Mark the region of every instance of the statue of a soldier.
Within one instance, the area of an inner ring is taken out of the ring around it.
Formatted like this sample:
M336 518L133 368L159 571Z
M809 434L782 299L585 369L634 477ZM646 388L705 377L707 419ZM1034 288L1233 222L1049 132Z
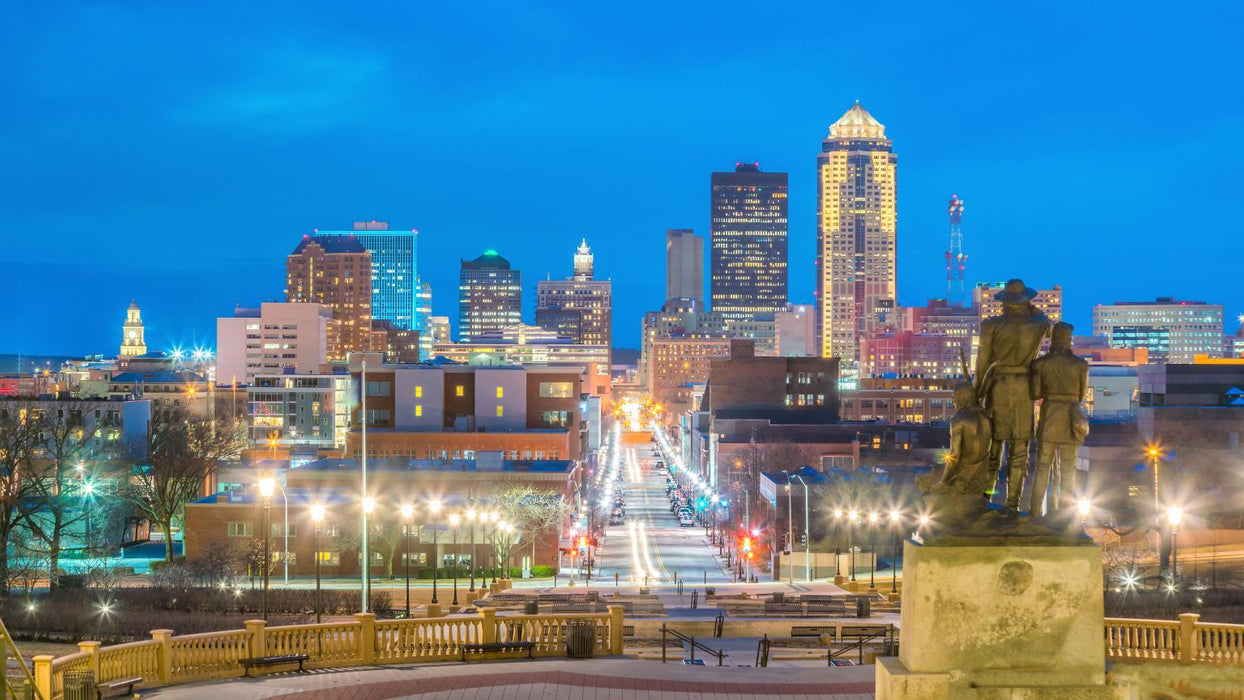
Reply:
M1037 465L1033 478L1029 513L1040 516L1051 474L1055 478L1050 495L1050 512L1071 507L1079 490L1076 480L1076 452L1089 433L1088 420L1080 406L1086 395L1089 368L1087 361L1074 355L1071 349L1073 326L1064 322L1054 325L1049 352L1033 363L1030 381L1032 398L1042 400L1037 435Z
M1050 332L1050 321L1031 303L1038 293L1019 279L1012 279L994 297L1004 305L1002 315L982 320L976 373L992 423L992 441L989 458L992 478L997 478L1005 487L1005 503L1009 508L1018 509L1023 486L1029 465L1030 442L1033 435L1034 400L1030 392L1029 376L1032 363L1039 353L1041 342ZM1006 452L1005 473L1001 472L1004 448Z

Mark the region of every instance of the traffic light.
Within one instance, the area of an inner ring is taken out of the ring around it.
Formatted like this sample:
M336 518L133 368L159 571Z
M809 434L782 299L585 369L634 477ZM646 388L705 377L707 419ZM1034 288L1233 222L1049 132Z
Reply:
M807 542L807 533L802 533L800 539L800 546L806 546Z
M750 556L752 550L751 537L744 537L742 544L742 551L746 553Z
M587 549L588 543L587 537L584 536L579 538L579 549L580 553L585 553Z

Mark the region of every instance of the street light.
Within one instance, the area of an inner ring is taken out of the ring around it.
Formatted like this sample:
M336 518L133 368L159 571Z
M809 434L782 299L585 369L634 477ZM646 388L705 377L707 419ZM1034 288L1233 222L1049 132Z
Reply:
M1171 527L1171 541L1172 563L1170 580L1172 587L1177 585L1177 532L1183 516L1183 512L1181 508L1177 507L1169 507L1166 512L1167 520Z
M890 522L893 532L893 551L894 559L891 565L892 573L892 593L897 593L897 576L899 555L898 551L899 545L899 527L901 523L901 515L900 511L896 509L892 509L889 514Z
M871 557L870 574L870 589L875 591L875 573L877 564L877 560L875 544L875 538L879 517L875 511L868 514L868 518L870 525L870 553Z
M362 577L363 583L363 594L367 602L366 605L370 605L370 592L371 588L370 575L371 566L370 555L370 550L366 545L363 549ZM368 517L374 512L376 503L374 498L365 496L362 501L362 510L364 523L368 522ZM368 533L365 529L364 534L364 543L367 542Z
M316 504L312 506L310 510L311 517L314 523L315 537L315 563L316 585L315 607L316 623L320 623L321 617L321 524L325 516L326 510L324 506Z
M855 582L856 578L856 562L854 540L854 535L855 525L859 520L859 514L855 509L848 512L848 521L847 525L848 529L849 566L850 580Z
M788 515L788 534L784 553L788 553L788 583L793 586L793 555L793 524L793 509L791 499L791 493L792 491L790 483L791 476L789 471L785 471L786 477L785 491L787 496L788 504L787 517Z
M458 564L457 539L458 528L461 521L461 518L458 513L453 513L449 516L449 520L453 541L453 547L452 551L453 563L451 570L453 578L453 594L452 605L459 605L457 584L458 574L457 566Z
M442 506L440 500L434 499L428 503L428 509L432 516L434 542L433 545L433 587L431 603L438 604L438 573L439 565L442 560L439 553L438 540L439 524L436 516L440 513Z
M476 552L475 541L475 523L479 513L473 508L468 508L466 512L466 518L469 523L470 535L471 556L470 563L470 585L469 590L473 592L475 589L475 556Z
M805 518L804 522L805 558L805 572L806 582L811 582L812 578L811 574L810 555L810 506L809 499L808 484L800 474L794 474L792 478L797 478L803 486L805 495Z
M265 475L259 479L259 488L263 501L264 512L262 525L264 548L263 575L262 611L262 616L265 622L268 618L268 601L270 554L270 500L275 488L275 480L270 476Z
M832 512L834 520L835 542L835 580L840 574L840 569L839 562L841 553L840 549L841 541L841 521L844 515L844 511L840 508L835 508Z
M408 620L410 616L410 564L411 554L409 542L410 532L414 510L413 504L403 504L400 508L401 514L404 524L404 539L403 543L404 555L405 583L405 616Z

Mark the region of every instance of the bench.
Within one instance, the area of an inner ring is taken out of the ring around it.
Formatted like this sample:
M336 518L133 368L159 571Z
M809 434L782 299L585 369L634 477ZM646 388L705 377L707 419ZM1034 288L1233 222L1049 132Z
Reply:
M518 652L526 650L529 659L533 658L535 643L526 641L509 641L505 642L494 642L465 644L461 647L463 663L468 661L468 653L507 652Z
M857 639L870 640L879 637L885 637L891 632L891 625L848 625L842 627L840 635L842 639Z
M790 635L792 638L809 637L819 638L823 635L828 635L832 638L836 636L837 630L837 626L792 626Z
M304 662L309 660L310 656L303 654L292 654L288 655L281 655L239 659L239 663L244 667L244 676L249 677L250 668L257 667L297 663L299 672L304 672Z
M132 678L115 680L103 683L99 683L95 685L96 695L99 700L116 695L132 695L134 685L144 682L142 677L134 677Z

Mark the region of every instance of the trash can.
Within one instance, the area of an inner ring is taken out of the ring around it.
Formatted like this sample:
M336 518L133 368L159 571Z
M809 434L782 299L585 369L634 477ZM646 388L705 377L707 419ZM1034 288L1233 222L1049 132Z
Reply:
M524 614L529 615L535 615L539 614L539 600L530 600L524 602Z
M568 658L592 658L595 639L595 624L593 620L572 619L567 621L567 635L566 640Z
M710 586L705 588L705 596L716 596L716 591L715 587Z
M94 672L90 670L68 670L63 673L63 700L92 700L95 696L95 681Z
M856 618L869 618L871 614L871 602L869 598L860 596L856 600Z
M784 603L784 592L772 592L772 602L777 603Z

